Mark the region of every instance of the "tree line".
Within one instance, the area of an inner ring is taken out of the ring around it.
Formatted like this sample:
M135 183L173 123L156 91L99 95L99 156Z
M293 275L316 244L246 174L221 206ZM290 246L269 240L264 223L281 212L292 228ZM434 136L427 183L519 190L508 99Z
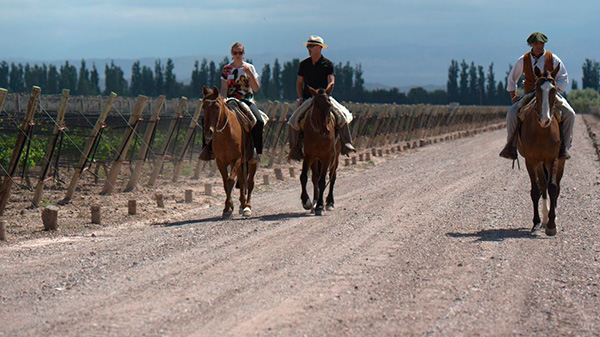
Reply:
M112 61L104 68L104 90L101 91L99 72L94 64L89 68L85 60L81 60L78 68L67 61L59 67L52 65L9 64L4 61L0 62L0 87L7 88L10 92L19 93L27 92L33 85L42 87L46 94L59 94L62 88L70 88L72 95L107 95L111 92L115 92L121 96L136 96L140 94L151 96L164 94L169 98L184 96L195 98L201 97L203 86L220 86L221 69L230 61L225 56L220 63L204 60L194 62L189 84L185 84L177 79L174 70L174 62L169 58L164 64L159 60L155 61L154 67L142 65L137 60L132 65L130 78L126 79L122 68ZM400 92L398 88L369 90L364 88L363 70L360 63L352 67L349 62L344 63L334 64L336 79L334 95L338 100L359 102L408 104L409 103L422 103L443 104L447 103L445 92L441 89L431 93L421 88L413 88L407 93ZM300 60L295 58L290 61L281 62L276 58L272 64L268 63L264 64L260 72L260 89L256 94L257 100L276 100L291 101L297 99L296 88L297 72Z
M221 69L230 62L226 56L217 65L214 61L196 61L192 70L190 84L185 84L177 80L174 70L174 62L169 58L164 65L159 59L155 61L154 67L143 65L138 61L133 62L130 79L125 79L123 70L112 61L104 69L104 92L100 91L100 76L94 63L89 70L85 60L81 60L78 68L66 61L60 66L49 65L9 64L4 61L0 62L0 86L16 93L26 92L34 85L41 86L46 94L58 94L62 88L70 88L73 95L106 95L113 91L122 96L136 96L140 94L151 96L163 94L170 98L185 96L192 98L202 97L202 86L220 86ZM416 103L437 104L446 104L453 102L465 105L505 105L510 103L506 90L511 64L503 79L496 81L493 62L484 70L483 66L471 62L451 60L449 68L446 90L427 91L421 87L412 88L406 93L400 92L398 88L369 90L365 89L361 63L351 67L350 62L334 64L336 79L334 95L338 100L355 102L412 104ZM261 68L260 79L261 88L256 94L257 100L277 100L290 101L296 99L296 82L299 59L295 58L282 63L276 58L271 66L268 62ZM600 66L597 60L586 59L582 67L583 71L582 83L583 89L590 88L597 91L600 87ZM577 81L572 80L572 89L578 89Z

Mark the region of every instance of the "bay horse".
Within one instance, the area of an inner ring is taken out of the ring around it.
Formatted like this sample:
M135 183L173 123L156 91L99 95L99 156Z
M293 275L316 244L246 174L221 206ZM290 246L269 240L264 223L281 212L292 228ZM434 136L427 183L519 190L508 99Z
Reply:
M338 158L341 151L341 143L335 132L335 122L332 117L331 110L331 103L327 92L323 89L316 90L310 87L308 87L313 97L312 102L312 106L305 116L303 146L304 144L304 154L300 179L302 189L301 198L303 207L307 210L312 209L316 215L323 215L324 203L323 197L326 186L326 178L328 172L329 174L329 190L326 201L326 209L331 212L334 208L334 195L333 191L336 179L337 170L339 161ZM306 189L309 168L311 169L311 173L314 192L313 197L314 205L311 201Z
M551 72L546 71L542 74L535 66L536 83L535 88L535 104L532 110L525 116L521 126L517 147L519 152L524 157L531 184L531 196L534 214L532 231L532 235L540 235L542 226L546 226L545 233L549 236L553 236L557 233L555 220L556 214L557 199L560 193L560 182L564 171L565 159L558 159L561 143L560 126L553 113L553 109L556 98L556 75L559 69L559 65ZM543 200L542 205L543 221L540 225L540 218L538 210L540 195ZM548 193L550 197L550 204L548 207Z
M203 132L207 142L212 140L212 147L217 166L222 178L226 194L225 205L222 215L223 218L231 218L234 208L231 196L237 178L240 188L240 214L246 217L251 216L251 197L254 186L254 178L258 164L249 160L252 153L252 145L249 132L246 132L236 116L227 106L217 87L209 89L204 85L203 90L202 107L204 114Z

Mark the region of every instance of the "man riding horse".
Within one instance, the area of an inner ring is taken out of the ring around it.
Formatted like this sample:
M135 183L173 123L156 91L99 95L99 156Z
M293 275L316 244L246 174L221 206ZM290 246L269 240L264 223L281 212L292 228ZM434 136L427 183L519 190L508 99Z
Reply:
M548 40L545 34L538 32L533 32L527 39L527 43L532 49L517 60L509 75L507 85L507 90L510 93L512 104L507 113L507 143L499 155L504 158L517 160L517 150L516 148L517 138L514 134L518 125L518 120L519 100L526 95L519 97L516 93L517 84L523 73L525 74L524 87L524 95L534 91L536 80L534 72L536 66L542 74L545 70L551 73L556 67L560 67L555 78L558 92L564 92L568 85L568 76L566 68L558 56L544 49L545 44ZM571 140L575 117L575 113L572 107L567 103L566 99L562 98L560 131L561 143L559 154L559 158L570 159L568 151L571 145Z
M311 35L307 42L303 43L307 48L310 56L301 62L299 66L296 88L298 97L297 104L297 108L294 112L289 121L289 140L290 148L289 159L299 161L303 159L303 155L301 137L300 121L312 104L312 96L308 88L309 87L316 89L320 88L325 89L327 95L331 95L335 82L334 70L333 63L322 55L322 49L328 49L322 38L315 35ZM348 124L352 121L352 114L343 106L330 96L332 107L331 109L336 118L336 133L341 137L342 145L341 153L347 155L351 152L357 152L351 143L351 137Z

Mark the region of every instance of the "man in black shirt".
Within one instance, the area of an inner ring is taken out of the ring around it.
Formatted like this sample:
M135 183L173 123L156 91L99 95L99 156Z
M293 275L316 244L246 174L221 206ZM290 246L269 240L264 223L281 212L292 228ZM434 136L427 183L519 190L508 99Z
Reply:
M321 54L322 49L328 49L321 37L315 35L311 35L306 43L302 43L307 47L310 57L302 61L299 66L296 87L298 97L296 110L290 119L289 126L289 132L290 150L289 159L296 160L303 160L302 145L300 139L300 130L296 123L301 116L301 112L306 110L305 104L309 105L312 97L308 89L309 86L315 89L324 88L329 96L332 92L335 84L334 67L332 62ZM343 144L341 153L347 155L351 152L357 152L351 143L351 138L348 124L352 119L351 113L331 97L332 105L332 109L339 121L336 127L336 131L339 135Z

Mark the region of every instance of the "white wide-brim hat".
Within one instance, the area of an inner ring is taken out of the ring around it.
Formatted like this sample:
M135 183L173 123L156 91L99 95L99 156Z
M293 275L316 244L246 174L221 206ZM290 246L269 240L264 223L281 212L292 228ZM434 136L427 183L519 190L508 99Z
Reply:
M302 43L304 46L313 45L318 45L322 47L323 49L327 49L328 47L325 43L324 45L324 41L320 36L312 35L311 35L307 41Z

